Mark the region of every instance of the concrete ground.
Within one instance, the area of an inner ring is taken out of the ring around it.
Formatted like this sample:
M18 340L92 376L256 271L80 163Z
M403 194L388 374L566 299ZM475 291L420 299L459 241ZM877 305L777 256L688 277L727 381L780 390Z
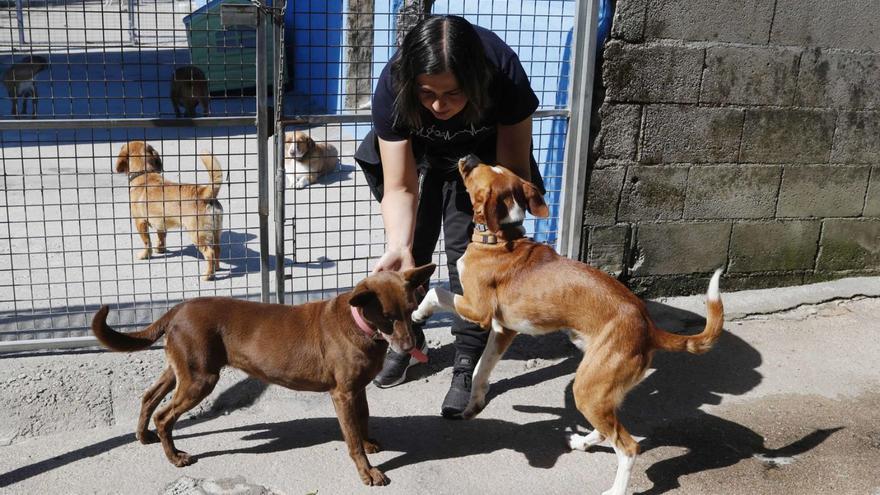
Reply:
M159 446L137 444L133 432L141 393L163 367L160 349L124 355L90 351L48 355L5 356L0 366L0 492L18 494L51 493L212 494L216 493L353 494L361 493L404 494L600 493L610 486L617 460L605 445L588 453L568 451L565 433L587 427L572 403L571 384L580 355L560 333L538 339L520 335L495 372L489 405L476 420L450 422L439 417L439 406L449 382L452 348L446 319L428 330L431 363L411 371L412 381L385 391L370 387L371 431L385 449L369 458L393 480L386 488L363 487L347 454L328 395L297 392L263 385L231 370L208 400L177 425L177 445L199 459L193 466L177 469L167 462ZM880 323L880 278L859 278L800 287L724 294L727 330L714 349L706 355L658 354L647 378L630 393L620 412L625 425L640 438L643 452L634 469L630 491L646 494L880 494ZM692 330L702 327L702 297L650 301L651 311L666 328Z

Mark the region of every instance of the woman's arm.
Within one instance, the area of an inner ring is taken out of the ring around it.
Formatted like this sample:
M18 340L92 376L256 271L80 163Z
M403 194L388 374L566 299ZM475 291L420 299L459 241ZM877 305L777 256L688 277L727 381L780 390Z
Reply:
M497 125L497 138L496 159L498 163L512 171L525 180L530 180L530 165L532 130L532 117L530 116L515 125Z
M373 271L410 269L415 265L412 255L412 250L418 195L418 176L410 140L388 141L378 138L384 178L384 193L381 206L386 238L386 251L377 263Z

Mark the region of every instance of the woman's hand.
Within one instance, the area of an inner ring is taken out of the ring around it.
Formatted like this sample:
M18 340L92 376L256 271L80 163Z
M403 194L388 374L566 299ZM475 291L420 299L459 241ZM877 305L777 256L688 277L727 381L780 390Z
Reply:
M410 250L403 248L397 249L389 248L378 261L372 272L374 274L381 271L397 271L410 269L415 267L414 259Z

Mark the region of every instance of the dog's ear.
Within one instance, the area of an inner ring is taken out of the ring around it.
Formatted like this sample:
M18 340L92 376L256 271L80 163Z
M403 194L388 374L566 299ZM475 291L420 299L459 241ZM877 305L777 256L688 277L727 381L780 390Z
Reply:
M531 182L522 180L522 189L527 201L527 208L530 213L536 217L541 218L547 218L549 215L549 209L540 192Z
M352 292L352 295L349 302L350 306L364 307L376 299L377 295L375 291L368 287L368 284L363 281L357 285Z
M161 172L163 168L161 157L154 147L146 143L145 148L145 155L146 153L145 161L147 165L149 170L157 172Z
M458 161L458 165L459 171L462 177L465 178L481 163L479 158L473 154L469 154Z
M435 264L431 263L404 271L403 275L409 288L416 288L425 285L430 279L436 268Z
M128 144L126 143L121 147L115 164L115 168L117 173L123 173L127 172L129 167L128 160L129 155Z
M490 232L497 232L500 228L500 220L506 217L508 213L506 204L502 201L498 201L497 195L492 191L490 191L483 208L483 215L487 226Z

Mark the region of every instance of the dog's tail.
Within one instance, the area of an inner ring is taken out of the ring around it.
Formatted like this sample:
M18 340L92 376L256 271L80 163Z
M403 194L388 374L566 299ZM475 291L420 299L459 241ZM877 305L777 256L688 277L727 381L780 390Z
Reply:
M710 282L706 297L707 315L707 320L705 328L701 333L692 336L674 334L658 328L654 329L652 333L653 347L661 350L682 352L686 351L695 354L702 354L710 349L720 336L723 328L723 306L720 295L719 284L722 269L717 269Z
M123 352L131 352L146 349L164 335L169 323L177 311L177 307L171 309L156 321L140 332L125 333L119 332L107 325L106 320L109 310L108 305L103 305L95 314L91 325L92 331L102 345L114 351Z
M202 150L199 155L200 159L204 166L211 176L211 187L200 187L200 197L203 199L216 199L224 180L222 167L219 161L213 154L208 151Z

